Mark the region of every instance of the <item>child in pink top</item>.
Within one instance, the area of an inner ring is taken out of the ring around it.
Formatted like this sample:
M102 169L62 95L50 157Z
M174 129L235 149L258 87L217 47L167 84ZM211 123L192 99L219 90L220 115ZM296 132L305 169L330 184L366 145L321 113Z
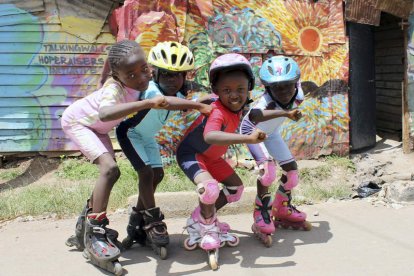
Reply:
M85 253L92 263L112 272L122 269L117 261L121 251L115 244L117 232L106 227L109 222L106 216L106 210L111 190L113 186L120 176L120 172L115 160L112 145L108 133L128 115L144 109L155 108L168 108L168 98L161 96L146 100L138 101L140 92L147 89L152 73L147 64L145 54L139 45L134 41L125 40L115 44L111 48L108 55L108 60L113 76L107 80L101 89L74 103L65 110L62 116L62 128L67 135L79 148L88 159L99 166L100 175L90 198L78 219L75 234L65 243L69 246L75 246L82 251L86 247Z

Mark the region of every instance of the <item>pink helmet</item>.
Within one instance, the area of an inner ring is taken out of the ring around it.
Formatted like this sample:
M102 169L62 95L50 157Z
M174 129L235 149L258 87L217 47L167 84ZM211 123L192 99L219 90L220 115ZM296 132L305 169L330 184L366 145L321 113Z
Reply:
M251 65L249 61L243 56L239 54L235 53L230 53L228 54L224 54L216 58L212 63L209 70L209 78L211 85L215 82L219 71L228 71L236 69L242 70L246 72L249 78L249 90L253 90L255 82L253 73Z

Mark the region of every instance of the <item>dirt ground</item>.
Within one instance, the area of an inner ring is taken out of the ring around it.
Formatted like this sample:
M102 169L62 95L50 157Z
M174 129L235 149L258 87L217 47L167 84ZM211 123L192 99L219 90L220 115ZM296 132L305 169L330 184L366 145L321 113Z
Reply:
M372 182L380 186L392 183L401 180L411 182L414 178L414 153L406 154L402 154L402 143L391 139L383 139L377 135L377 143L376 147L360 153L352 153L349 157L354 163L357 171L354 173L341 169L334 169L334 173L330 179L320 185L329 185L329 183L340 181L346 185L355 189L360 185L367 182ZM49 158L46 156L41 156L22 158L3 157L3 158L0 169L0 173L11 171L20 172L17 176L8 180L0 179L0 192L5 189L12 187L17 188L30 185L53 183L57 181L66 181L54 175L61 162L60 158ZM324 164L323 158L316 160L298 160L299 168L314 168ZM355 192L352 196L357 196Z
M379 185L383 185L387 183L391 183L396 180L404 180L411 181L414 175L414 153L410 154L403 154L401 142L389 139L383 139L377 136L377 144L375 148L359 153L350 154L350 159L355 163L356 173L347 172L343 170L337 170L329 181L331 182L340 181L345 181L344 184L356 189L359 185L365 181L371 181ZM8 180L0 179L0 192L9 187L16 188L33 184L35 185L40 183L45 184L63 180L58 180L54 173L62 161L58 158L49 158L46 156L39 156L22 158L10 157L3 157L0 169L0 174L11 170L21 172L18 176ZM323 159L317 160L301 160L298 162L301 169L306 168L314 168L324 164Z

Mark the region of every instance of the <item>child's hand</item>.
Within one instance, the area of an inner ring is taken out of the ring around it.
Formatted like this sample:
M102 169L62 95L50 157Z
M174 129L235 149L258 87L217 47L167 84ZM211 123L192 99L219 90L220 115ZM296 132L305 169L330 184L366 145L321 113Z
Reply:
M213 109L214 108L210 105L204 104L202 104L202 106L199 110L199 112L206 116L209 116L211 113Z
M297 121L302 118L302 114L300 110L296 109L293 110L289 111L288 112L287 117L292 120Z
M151 102L152 108L159 109L164 109L169 106L169 103L166 97L162 96L158 96L148 100Z
M263 142L267 137L266 133L259 129L257 129L254 131L249 136L251 140L249 143L251 144L255 144Z

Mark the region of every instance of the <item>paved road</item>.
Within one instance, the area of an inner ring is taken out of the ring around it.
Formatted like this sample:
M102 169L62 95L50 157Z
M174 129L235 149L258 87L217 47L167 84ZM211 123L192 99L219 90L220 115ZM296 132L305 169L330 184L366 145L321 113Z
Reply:
M384 207L374 207L363 201L328 203L305 207L314 228L311 232L279 230L274 237L274 244L272 248L264 248L250 233L251 214L222 216L220 220L229 222L241 239L240 245L234 249L226 247L220 250L220 268L214 275L382 275L414 275L414 205L397 210ZM80 252L73 251L64 245L64 241L73 231L74 219L53 221L48 220L25 222L12 222L0 227L0 275L103 275L103 272L85 261ZM162 261L155 256L150 248L137 247L124 253L121 261L127 275L210 275L206 254L200 250L190 252L183 250L182 241L185 237L181 233L185 218L167 219L171 240L169 251L169 259ZM122 233L127 221L127 215L111 215L111 226ZM319 216L313 216L314 212L319 212Z

